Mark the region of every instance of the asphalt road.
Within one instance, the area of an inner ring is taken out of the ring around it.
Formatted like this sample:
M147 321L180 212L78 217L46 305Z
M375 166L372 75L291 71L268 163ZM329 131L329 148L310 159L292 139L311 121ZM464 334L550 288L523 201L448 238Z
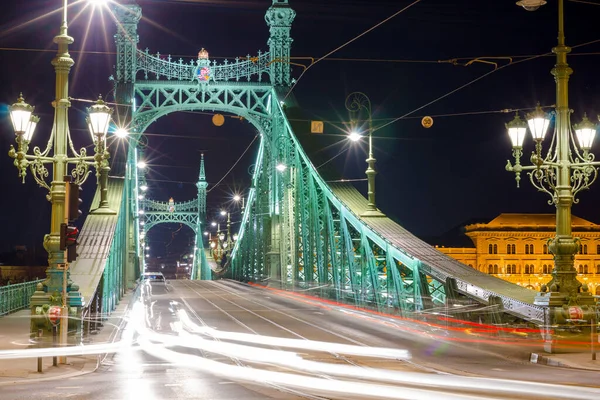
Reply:
M145 289L140 300L130 313L128 325L122 335L125 345L123 350L111 357L94 373L63 380L1 387L0 399L145 399L234 399L238 400L311 398L316 399L367 399L371 398L442 399L473 399L598 398L600 391L585 388L600 387L598 372L567 369L531 364L527 360L532 348L525 343L503 345L504 338L475 335L471 332L446 330L443 326L399 319L316 301L302 294L253 287L229 281L173 281L166 287L154 285ZM402 349L411 352L410 360L404 359ZM558 384L554 386L536 386L534 382ZM476 378L497 378L503 381Z

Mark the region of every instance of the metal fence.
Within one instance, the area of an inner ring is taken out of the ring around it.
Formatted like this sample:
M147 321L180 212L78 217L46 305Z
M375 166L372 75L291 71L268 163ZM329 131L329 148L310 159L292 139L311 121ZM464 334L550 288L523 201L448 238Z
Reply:
M4 286L0 286L0 316L14 312L29 306L31 298L36 289L36 285L44 281L43 278L39 280L32 281L24 283L14 284Z

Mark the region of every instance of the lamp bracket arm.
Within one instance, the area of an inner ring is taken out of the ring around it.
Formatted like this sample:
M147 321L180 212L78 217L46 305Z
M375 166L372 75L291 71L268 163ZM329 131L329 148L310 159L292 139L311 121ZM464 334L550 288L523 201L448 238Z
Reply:
M45 156L37 155L24 154L24 158L28 160L31 160L31 162L38 162L44 164L49 164L55 162L54 158Z
M539 191L543 192L548 194L551 198L548 202L549 205L556 204L556 200L555 179L555 174L553 169L543 169L536 168L531 172L527 173L530 179L531 184Z
M29 167L32 174L35 180L41 188L45 188L49 191L51 190L50 186L46 182L47 177L48 179L49 173L48 169L43 165L49 161L43 162L41 158L34 158L32 162L29 163Z

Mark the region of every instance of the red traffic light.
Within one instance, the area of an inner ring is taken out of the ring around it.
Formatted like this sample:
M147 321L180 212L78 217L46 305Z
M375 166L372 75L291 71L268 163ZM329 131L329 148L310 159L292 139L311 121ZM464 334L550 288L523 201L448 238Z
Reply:
M70 247L77 245L77 236L79 232L77 227L67 225L66 223L62 223L60 229L60 250L66 250Z

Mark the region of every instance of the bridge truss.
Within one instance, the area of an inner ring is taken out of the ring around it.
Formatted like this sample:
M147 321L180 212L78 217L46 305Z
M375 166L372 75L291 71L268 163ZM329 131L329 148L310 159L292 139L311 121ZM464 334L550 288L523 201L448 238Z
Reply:
M348 187L330 187L322 179L302 149L289 124L279 102L279 95L292 85L289 59L292 39L289 34L295 14L286 0L274 0L265 17L270 30L269 51L220 63L211 60L203 48L196 59L184 60L138 50L137 25L141 18L141 9L135 2L117 8L117 66L115 77L117 103L126 105L119 114L127 115L134 134L139 138L152 122L172 112L199 110L230 113L244 118L259 131L261 140L240 229L225 275L235 280L259 282L292 290L301 289L320 296L392 313L420 312L456 304L461 300L494 305L499 310L536 323L543 323L543 309L533 305L534 293L479 272L457 262L424 243L387 218L360 217L360 205L364 198ZM174 216L159 210L165 204L151 203L142 204L137 201L140 184L138 177L131 176L126 190L130 193L132 216L144 207L148 207L148 225L173 221ZM132 146L128 161L129 169L134 171L140 151ZM139 254L139 226L134 223L132 249ZM181 213L178 222L192 226L196 223ZM276 167L280 164L287 166L281 173Z

